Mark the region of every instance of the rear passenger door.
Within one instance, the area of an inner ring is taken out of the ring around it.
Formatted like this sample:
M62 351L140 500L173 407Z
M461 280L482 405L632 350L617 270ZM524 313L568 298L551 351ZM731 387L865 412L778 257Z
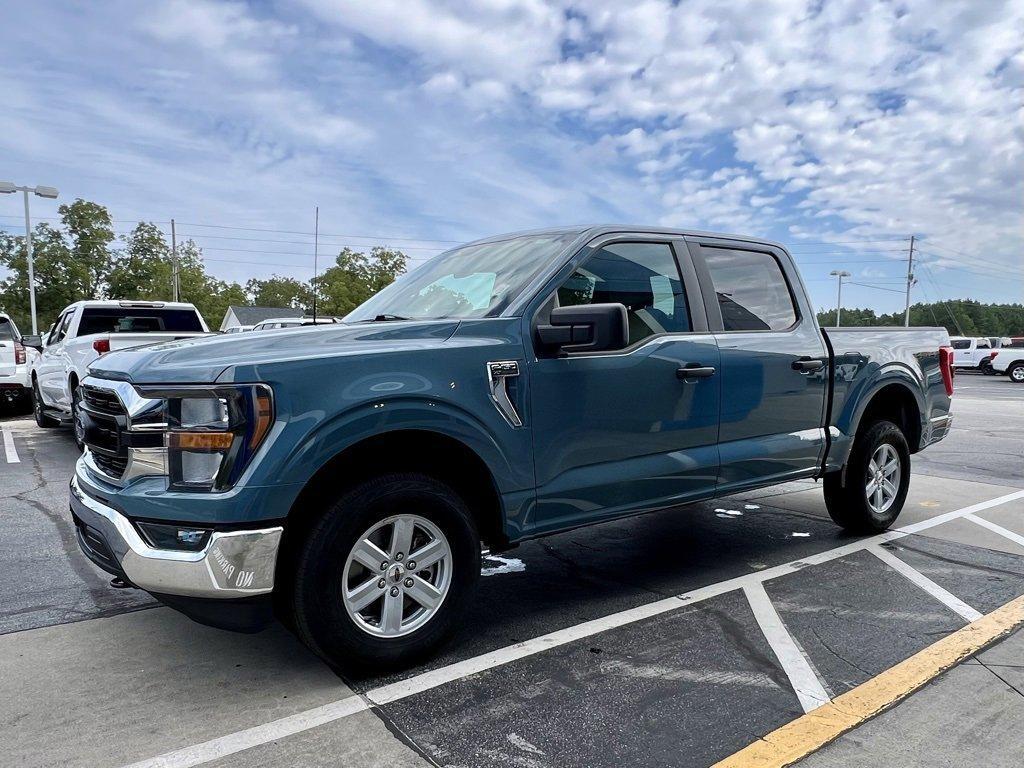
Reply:
M823 458L825 447L825 422L829 372L828 353L793 264L785 253L770 246L710 238L688 239L700 280L710 327L714 331L721 357L722 404L719 437L720 468L718 489L724 493L764 484L814 475Z
M538 507L523 532L551 531L613 516L712 495L717 484L719 387L717 346L708 329L696 276L682 238L633 235L602 238L579 253L539 296L524 322L546 323L553 306L616 303L626 306L629 329L628 347L612 352L546 354L530 330L535 355L529 366ZM678 373L686 366L703 369L689 376Z

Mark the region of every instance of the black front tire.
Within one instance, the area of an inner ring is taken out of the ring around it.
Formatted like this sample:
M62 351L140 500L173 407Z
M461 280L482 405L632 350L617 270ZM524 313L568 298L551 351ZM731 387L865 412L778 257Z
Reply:
M76 386L72 391L72 418L73 436L77 447L80 451L84 451L84 426L81 420L81 404L82 396L80 387Z
M37 380L33 380L32 389L32 396L33 412L36 423L40 428L54 428L59 426L60 422L46 413L44 404L39 389Z
M452 635L464 610L473 593L480 574L480 539L472 514L461 497L446 484L420 473L396 473L370 479L342 493L328 508L306 536L297 557L292 602L294 627L301 640L333 667L350 670L371 664L374 671L410 665L433 653ZM410 633L395 637L375 636L359 626L345 607L343 573L346 561L365 532L383 520L411 511L439 527L450 545L452 564L451 580L443 601L427 622Z
M1006 372L1011 381L1021 384L1024 384L1024 362L1017 362L1010 366Z
M824 478L824 495L827 509L834 522L847 531L858 534L875 534L885 531L895 522L903 507L909 489L910 473L910 453L906 439L901 429L894 423L882 420L870 424L857 434L845 470L826 474ZM900 476L896 494L891 505L883 512L875 511L869 502L866 484L870 478L869 465L874 454L885 443L893 448L900 461Z

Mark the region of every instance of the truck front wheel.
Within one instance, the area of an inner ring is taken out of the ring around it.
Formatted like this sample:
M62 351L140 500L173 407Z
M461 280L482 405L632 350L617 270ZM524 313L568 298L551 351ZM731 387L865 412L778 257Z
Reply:
M343 493L331 504L307 536L298 557L293 600L295 627L305 643L335 667L352 668L352 664L371 664L378 668L410 664L431 653L452 634L480 574L480 541L472 515L459 495L446 485L424 474L402 473L373 478Z
M850 532L863 534L878 533L890 527L901 511L909 489L910 471L910 454L905 436L897 424L882 420L872 424L856 437L845 470L826 474L824 480L824 494L827 509L834 522Z

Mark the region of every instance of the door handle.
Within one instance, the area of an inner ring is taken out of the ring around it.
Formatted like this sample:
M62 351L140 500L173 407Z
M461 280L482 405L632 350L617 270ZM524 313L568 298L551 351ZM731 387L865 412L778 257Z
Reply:
M792 361L792 368L797 371L802 372L814 372L822 369L825 365L825 361L820 359L814 359L807 357L802 357Z
M677 369L676 374L678 379L685 381L697 378L707 378L714 375L716 369L712 366L702 366L698 363L687 363Z

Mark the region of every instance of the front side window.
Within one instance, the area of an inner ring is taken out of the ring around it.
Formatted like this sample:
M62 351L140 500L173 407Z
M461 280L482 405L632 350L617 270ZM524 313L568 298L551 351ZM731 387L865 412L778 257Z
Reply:
M708 268L721 311L724 331L780 331L788 329L796 323L797 313L781 267L775 257L767 253L719 248L702 247L701 250Z
M979 340L977 344L977 349L991 349L991 346L988 340Z
M613 303L620 303L626 307L629 324L629 345L654 334L691 331L691 326L685 294L671 246L665 243L615 243L604 246L575 271L557 291L558 306Z
M48 344L53 344L60 341L65 337L74 312L68 312L61 316L54 325L49 337Z

